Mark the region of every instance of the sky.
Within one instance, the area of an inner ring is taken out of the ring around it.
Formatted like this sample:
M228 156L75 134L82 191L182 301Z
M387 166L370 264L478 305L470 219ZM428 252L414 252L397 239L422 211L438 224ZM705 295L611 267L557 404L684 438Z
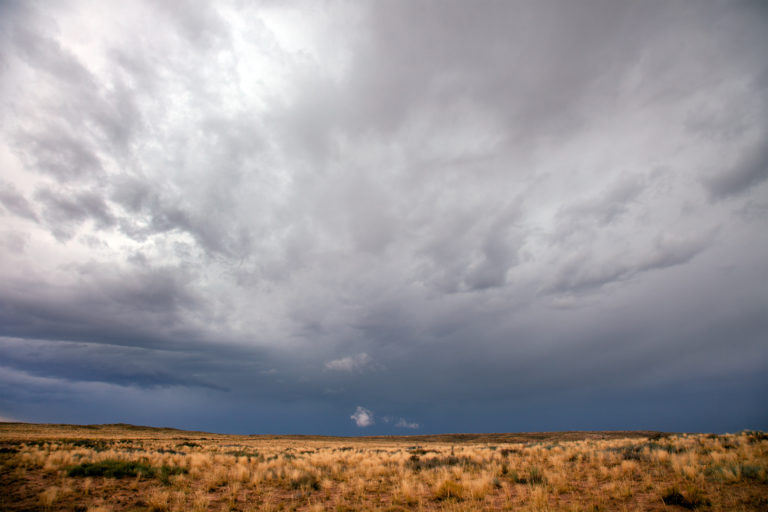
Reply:
M424 1L5 1L0 2L0 420L83 424L120 422L231 433L350 435L641 429L706 432L768 429L768 23L768 7L761 1Z

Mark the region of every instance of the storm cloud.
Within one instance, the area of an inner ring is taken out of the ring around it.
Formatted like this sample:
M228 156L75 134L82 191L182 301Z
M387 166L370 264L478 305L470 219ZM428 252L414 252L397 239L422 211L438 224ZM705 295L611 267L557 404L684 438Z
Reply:
M81 423L127 422L246 433L354 434L593 429L728 430L768 427L768 413L762 395L768 373L768 10L758 2L458 1L219 3L144 1L96 4L76 1L0 3L0 303L0 418Z

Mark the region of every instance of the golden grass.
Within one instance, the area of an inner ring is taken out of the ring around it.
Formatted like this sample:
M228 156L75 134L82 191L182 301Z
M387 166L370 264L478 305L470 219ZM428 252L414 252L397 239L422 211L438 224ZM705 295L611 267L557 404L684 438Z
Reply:
M254 436L232 436L124 426L83 427L0 424L0 510L70 510L149 511L350 510L530 510L684 510L683 506L709 510L768 510L768 440L762 432L724 435L666 435L650 433L599 433L519 434L424 436L393 438L341 438ZM123 478L105 477L107 469Z

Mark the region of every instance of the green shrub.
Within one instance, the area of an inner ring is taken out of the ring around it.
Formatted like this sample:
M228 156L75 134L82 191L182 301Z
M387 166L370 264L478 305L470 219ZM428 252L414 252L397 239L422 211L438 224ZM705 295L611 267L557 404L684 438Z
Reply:
M663 450L671 454L679 454L688 451L687 448L668 443L662 444L652 441L635 445L628 445L617 447L608 448L604 451L620 453L625 460L642 460L642 455L645 448L648 448L649 451L658 450Z
M248 459L254 458L258 458L259 454L257 450L246 450L242 449L244 450L229 451L225 454L237 457L248 457Z
M81 447L90 449L98 452L105 451L110 448L110 444L102 440L84 439L72 439L63 441L74 447Z
M759 431L747 431L743 432L748 436L748 443L753 444L758 443L762 441L768 440L768 436L765 432Z
M762 481L766 481L766 470L762 466L746 464L732 464L728 465L718 465L707 468L705 474L712 479L718 481L730 480L734 478L732 475L737 479L742 479Z
M406 463L407 467L416 471L432 469L444 466L454 466L459 465L467 467L468 466L479 466L476 462L467 457L450 456L444 457L435 457L422 459L417 455L412 455Z
M740 473L743 478L755 480L763 480L765 473L761 466L753 465L741 464L739 470L740 468Z
M646 447L650 449L665 449L667 448L655 443L645 443L647 444L630 445L606 449L610 452L619 453L623 460L630 460L641 461L645 459L643 452Z
M91 463L83 463L69 468L68 475L72 477L103 477L114 478L135 477L140 475L144 477L151 478L156 477L163 483L167 484L171 475L183 474L189 472L186 468L164 465L159 468L155 468L143 462L135 461L107 460L101 462Z
M107 477L114 478L133 477L140 475L151 477L154 476L154 469L150 466L141 462L113 460L105 460L105 461L93 463L83 463L69 469L68 476L75 477L81 476L86 477Z
M180 448L181 447L198 448L203 447L199 444L194 442L185 442L175 445Z
M159 470L155 471L155 475L162 483L166 485L170 483L169 477L173 475L185 474L189 471L185 468L174 466L163 465Z
M428 453L438 453L437 450L429 449L424 449L420 447L411 447L408 449L409 453L417 455L425 455Z
M694 490L689 492L687 497L680 492L677 488L671 488L662 495L662 500L665 505L675 505L690 509L695 509L702 506L712 504L700 490Z

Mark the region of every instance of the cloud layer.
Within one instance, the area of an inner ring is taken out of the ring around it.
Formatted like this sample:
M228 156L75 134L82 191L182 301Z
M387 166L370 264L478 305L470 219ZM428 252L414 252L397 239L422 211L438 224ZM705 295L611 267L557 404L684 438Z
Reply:
M420 426L420 431L646 428L693 430L768 427L768 415L756 393L766 382L768 211L768 12L751 2L483 2L468 8L465 2L218 3L214 5L146 1L96 6L72 0L64 3L6 2L0 6L0 382L10 392L0 399L0 416L43 421L124 421L246 432L353 433L348 411L369 414L371 429ZM360 402L397 421L377 423Z

